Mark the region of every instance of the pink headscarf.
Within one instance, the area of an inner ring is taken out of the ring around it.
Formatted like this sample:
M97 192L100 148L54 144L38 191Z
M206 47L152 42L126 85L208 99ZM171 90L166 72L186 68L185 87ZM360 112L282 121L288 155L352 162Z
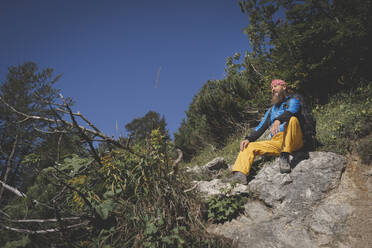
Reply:
M286 86L286 82L284 80L278 79L274 79L273 81L272 79L271 86L272 87L273 87L277 85L279 85Z

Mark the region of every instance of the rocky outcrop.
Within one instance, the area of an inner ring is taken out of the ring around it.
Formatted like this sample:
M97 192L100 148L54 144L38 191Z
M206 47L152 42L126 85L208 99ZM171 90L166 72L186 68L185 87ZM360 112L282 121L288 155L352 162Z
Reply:
M345 171L347 163L345 157L330 152L311 152L309 158L301 161L292 170L290 174L281 174L279 170L278 159L266 164L252 181L246 186L241 185L235 190L235 194L248 193L255 196L245 206L245 214L230 222L222 224L209 226L209 232L222 235L235 240L239 247L251 247L256 248L279 247L352 247L353 238L349 234L348 221L355 211L351 203L355 196L353 190L353 183ZM218 179L207 182L199 182L198 188L205 196L218 193L220 188L229 187Z

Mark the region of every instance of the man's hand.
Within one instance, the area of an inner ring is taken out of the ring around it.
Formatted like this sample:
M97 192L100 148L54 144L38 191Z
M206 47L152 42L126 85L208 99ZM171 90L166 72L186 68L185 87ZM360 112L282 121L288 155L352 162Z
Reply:
M247 140L243 140L240 145L240 151L242 151L248 146L249 142L249 140L245 139Z
M279 120L275 120L272 125L271 130L271 134L274 136L276 134L280 131L280 122Z

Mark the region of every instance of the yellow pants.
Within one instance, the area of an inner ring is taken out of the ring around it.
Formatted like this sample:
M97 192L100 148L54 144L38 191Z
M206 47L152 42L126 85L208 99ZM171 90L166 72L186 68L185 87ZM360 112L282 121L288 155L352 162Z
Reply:
M278 156L282 152L286 152L290 153L300 149L303 145L302 132L299 121L296 117L291 117L289 122L285 127L284 132L279 132L268 141L250 142L246 148L242 151L240 151L236 161L233 167L232 171L239 171L247 175L248 175L252 164L256 155L265 155Z

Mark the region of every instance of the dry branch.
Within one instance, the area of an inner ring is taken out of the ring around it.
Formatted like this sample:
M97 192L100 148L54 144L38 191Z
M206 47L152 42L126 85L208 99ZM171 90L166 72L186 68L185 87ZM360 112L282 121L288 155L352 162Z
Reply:
M38 116L33 115L29 115L19 111L10 105L0 96L0 102L1 100L4 104L6 106L14 112L23 117L27 119L31 119L40 121L44 121L49 123L59 125L57 124L62 124L66 126L68 126L72 128L77 128L81 130L81 131L85 133L89 133L95 137L96 136L100 137L101 138L106 142L114 145L120 148L124 149L133 154L139 157L144 158L145 158L145 156L134 151L128 146L124 146L119 142L109 137L104 134L90 122L83 116L79 113L71 113L67 110L64 110L68 113L70 113L70 117L73 116L78 116L84 120L87 124L93 128L93 130L82 126L77 123L72 123L62 119L63 118L59 118L59 120ZM69 104L65 103L64 107L69 109ZM64 99L62 95L59 96L63 99Z
M7 160L5 172L5 174L3 178L5 184L7 181L8 175L11 169L11 162L13 159L15 152L18 141L18 132L15 138L15 139L15 140L12 147L12 150ZM0 191L0 203L1 201L4 189L4 186L3 186ZM19 128L20 127L16 128L19 129Z
M172 165L175 166L180 162L181 162L182 158L183 158L183 154L181 150L178 148L176 150L178 154L178 156L176 160L174 160Z
M184 190L184 193L186 193L195 189L196 189L201 182L196 183L195 185L188 189Z
M7 184L0 180L0 184L2 184L3 188L4 188L15 194L20 197L25 198L27 197L26 194L25 194L17 189ZM34 199L31 201L35 204L38 204L48 208L51 209L55 209L50 206L44 203L42 203Z
M21 197L24 198L27 196L22 192L17 189L12 187L8 185L4 182L0 180L1 185L2 183L3 188L4 188Z
M40 230L33 230L25 229L13 228L0 223L0 227L4 228L4 229L21 233L32 234L46 234L50 233L59 232L61 231L60 228L55 228ZM64 229L73 229L82 227L88 225L89 223L88 221L80 223L64 227L66 228Z
M8 222L17 223L42 223L51 222L55 222L59 221L58 219L54 218L52 219L32 219L14 220L7 220ZM60 218L60 220L65 221L81 220L80 219L80 217L67 217L65 218Z
M0 213L4 215L9 218L11 217L6 213L4 211L0 210Z

